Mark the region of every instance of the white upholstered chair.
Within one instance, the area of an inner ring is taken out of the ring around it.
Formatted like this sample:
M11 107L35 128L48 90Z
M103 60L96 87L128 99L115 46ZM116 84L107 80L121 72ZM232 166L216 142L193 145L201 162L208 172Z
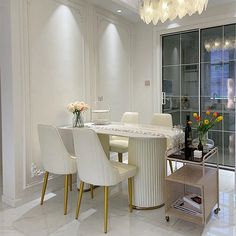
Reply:
M64 214L67 214L68 190L68 186L70 181L70 191L72 191L72 174L75 174L77 172L77 168L75 158L69 154L56 128L50 125L45 125L39 124L38 127L39 140L43 165L45 171L41 199L41 205L43 204L45 192L46 190L48 178L49 173L61 175L65 175L64 198Z
M158 113L154 113L151 121L151 125L157 125L164 126L171 129L173 128L173 123L171 114ZM172 163L173 162L169 161L169 164L170 168L172 174L173 172L173 168ZM168 142L167 145L168 147Z
M118 154L118 158L119 162L122 162L123 153L128 152L128 138L126 137L115 136L111 136L110 139L110 151L119 153ZM133 124L138 124L139 122L139 116L138 112L125 112L122 117L121 120L122 123Z
M77 159L77 163L78 171L80 179L80 186L77 186L80 190L78 198L76 214L76 219L78 219L82 196L83 193L84 183L88 183L94 185L100 186L104 186L104 232L107 233L108 211L108 193L109 187L117 184L127 179L128 179L129 205L130 213L132 210L132 177L135 176L137 169L135 166L112 161L109 161L104 151L97 135L93 130L85 128L75 129L74 128L73 132L75 152Z
M171 114L158 113L154 113L152 118L151 123L153 125L158 125L167 127L172 128L173 126L172 118Z

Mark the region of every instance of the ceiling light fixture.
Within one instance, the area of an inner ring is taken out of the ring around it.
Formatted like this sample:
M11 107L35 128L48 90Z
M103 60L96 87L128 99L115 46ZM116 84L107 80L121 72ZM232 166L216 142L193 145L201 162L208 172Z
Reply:
M157 24L159 20L163 23L164 22L168 19L173 20L177 17L181 18L188 14L188 15L192 16L191 15L197 12L200 14L202 13L204 9L206 9L208 2L208 0L140 0L139 4L140 16L143 21L147 24L151 23L152 21L155 26Z
M210 40L206 40L204 43L205 48L207 52L217 51L222 50L235 50L236 48L236 40L233 38L227 38L223 43L221 39Z

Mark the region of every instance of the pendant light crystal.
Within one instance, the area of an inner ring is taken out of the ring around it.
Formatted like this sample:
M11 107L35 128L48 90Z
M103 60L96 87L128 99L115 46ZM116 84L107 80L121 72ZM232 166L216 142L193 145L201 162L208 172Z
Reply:
M168 19L173 20L177 17L182 18L187 14L191 16L193 14L197 12L200 14L202 13L204 9L206 9L208 2L208 0L140 0L139 6L140 12L140 16L143 21L148 24L152 21L155 26L157 24L159 20L163 23L164 22Z

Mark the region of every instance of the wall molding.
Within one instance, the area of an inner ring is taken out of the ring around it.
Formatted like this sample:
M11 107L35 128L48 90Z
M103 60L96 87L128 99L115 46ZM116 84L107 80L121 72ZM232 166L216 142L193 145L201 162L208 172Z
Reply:
M25 92L26 110L26 114L25 126L27 127L26 132L26 136L27 140L26 145L26 152L24 156L25 171L24 184L24 189L29 188L34 186L41 181L43 172L41 171L36 175L32 176L31 169L32 171L32 165L35 165L34 160L34 154L32 150L33 146L32 139L33 141L33 128L32 111L31 106L32 108L31 93L31 67L30 60L31 62L30 55L31 46L30 29L30 3L35 0L30 0L25 7L26 15L27 13L27 18L24 26L24 30L27 36L23 41L27 44L24 48L25 54L29 58L24 62L27 69L28 73L24 78L26 78L24 82L26 87L27 92ZM86 64L85 66L86 59L85 32L84 34L86 28L84 24L85 24L85 20L86 14L85 5L79 3L74 1L56 0L48 0L53 1L57 3L65 5L77 14L78 14L80 21L81 30L83 34L82 48L83 52L83 73L82 84L83 90L82 88L83 93L82 96L84 100L86 96ZM53 178L57 178L55 175ZM39 169L41 167L36 167Z
M12 46L12 52L13 58L12 67L13 99L15 103L13 111L14 117L14 140L15 144L12 158L15 162L13 168L15 172L15 177L13 181L15 186L12 185L13 194L4 194L2 197L3 201L10 205L15 206L35 197L41 189L43 171L40 164L40 160L35 159L33 148L33 136L35 136L33 129L35 126L32 115L32 80L32 52L31 54L32 47L31 22L31 7L35 0L12 0L11 4ZM89 99L91 100L96 87L93 82L97 80L97 63L98 50L96 46L98 39L96 35L96 28L99 27L99 22L107 21L120 27L127 33L129 40L128 44L129 52L127 56L129 63L129 67L127 71L129 77L127 82L129 87L129 105L131 110L133 105L133 43L133 25L125 20L95 6L79 0L49 0L47 1L65 5L70 8L72 12L78 14L78 21L80 25L80 30L83 38L81 40L82 55L81 64L83 72L83 79L81 84L83 93L82 96L85 100ZM61 186L61 177L54 175L50 175L50 180L48 186L48 190L55 190Z
M99 45L99 37L98 39L99 31L100 27L103 22L111 23L123 29L127 32L127 34L129 37L129 67L129 76L128 80L129 92L129 109L132 110L134 106L133 101L133 95L134 97L133 90L133 81L134 83L133 76L133 49L134 51L133 44L133 24L129 22L128 22L122 18L118 17L113 14L106 11L98 7L95 7L95 20L94 35L96 35L94 45L96 45L94 52L95 52L95 64L96 72L94 80L94 84L95 98L97 99L98 94L97 93L97 83L99 72L99 66L98 62L99 52L98 53Z
M13 105L12 110L11 132L9 135L12 143L8 141L8 146L13 143L12 149L7 149L8 151L4 158L5 163L11 163L7 170L11 167L12 173L8 172L6 176L4 173L5 186L10 183L10 191L4 193L2 197L3 201L10 205L15 206L36 197L41 189L42 177L43 171L39 163L34 156L32 147L33 143L33 126L34 128L32 113L32 63L31 52L32 36L30 30L31 25L30 18L30 7L33 2L39 0L9 0L10 10L9 14L10 23L12 27L11 31L12 35L9 37L11 42L12 58L9 59L12 75L9 79L12 79L12 88L8 88L12 91L12 100ZM98 50L96 47L98 40L96 33L96 29L99 20L111 22L121 28L128 34L129 42L127 42L129 49L129 53L127 57L129 61L129 68L127 68L129 92L129 106L132 111L133 104L133 25L122 18L92 5L79 0L47 0L58 4L62 4L67 6L78 15L80 25L83 38L81 44L83 49L81 62L83 69L82 96L85 100L92 99L93 93L96 89L96 83L94 84L97 80L98 73L97 72L98 60L97 62ZM48 190L55 190L63 186L61 177L50 174L50 180L48 184ZM11 180L7 179L11 173Z

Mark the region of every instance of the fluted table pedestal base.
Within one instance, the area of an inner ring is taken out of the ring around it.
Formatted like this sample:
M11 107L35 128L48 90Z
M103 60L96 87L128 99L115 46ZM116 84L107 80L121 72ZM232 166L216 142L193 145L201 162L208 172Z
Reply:
M164 205L164 190L163 192L164 185L165 163L166 138L129 138L129 151L128 156L129 164L137 165L138 169L138 174L134 177L133 190L133 207L137 209L153 209L158 208Z

